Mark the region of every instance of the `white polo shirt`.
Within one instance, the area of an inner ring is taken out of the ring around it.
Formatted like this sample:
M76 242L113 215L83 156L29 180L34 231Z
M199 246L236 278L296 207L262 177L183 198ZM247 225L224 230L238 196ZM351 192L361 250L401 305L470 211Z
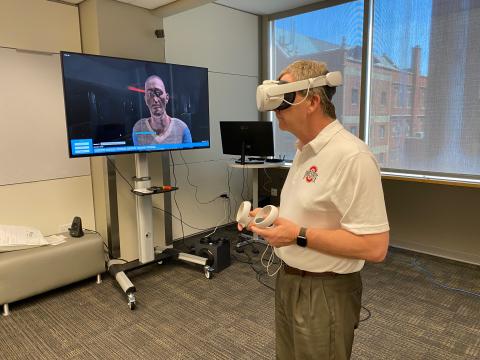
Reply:
M305 228L343 229L358 235L384 232L389 230L379 168L375 158L365 143L344 129L341 123L335 120L326 127L310 142L297 151L281 193L279 216L286 218ZM324 272L349 273L361 270L364 264L364 260L351 259L322 253L312 249L300 247L296 244L275 249L276 254L287 264L298 269L314 272Z

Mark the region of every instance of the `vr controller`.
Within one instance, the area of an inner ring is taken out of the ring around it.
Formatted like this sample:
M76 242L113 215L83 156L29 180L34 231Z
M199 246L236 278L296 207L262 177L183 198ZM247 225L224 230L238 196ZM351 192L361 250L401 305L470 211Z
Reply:
M295 92L323 86L334 87L342 85L342 74L338 71L330 72L325 75L298 81L287 83L283 81L267 80L257 87L256 97L257 107L259 111L281 110L287 108L295 100Z
M240 204L236 217L236 221L244 227L247 227L253 220L253 224L261 228L266 228L271 226L278 217L278 208L272 205L268 205L264 207L259 211L255 217L251 217L249 214L252 208L250 201L245 201Z

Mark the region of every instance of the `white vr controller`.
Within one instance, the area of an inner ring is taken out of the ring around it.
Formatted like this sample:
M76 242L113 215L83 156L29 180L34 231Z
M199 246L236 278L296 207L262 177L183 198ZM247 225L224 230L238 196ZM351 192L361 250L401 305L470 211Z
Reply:
M278 217L279 213L278 208L272 205L268 205L264 207L257 213L255 217L251 217L249 214L252 208L250 201L245 201L241 203L236 216L236 221L244 227L247 227L253 220L253 224L261 228L266 228L271 226Z

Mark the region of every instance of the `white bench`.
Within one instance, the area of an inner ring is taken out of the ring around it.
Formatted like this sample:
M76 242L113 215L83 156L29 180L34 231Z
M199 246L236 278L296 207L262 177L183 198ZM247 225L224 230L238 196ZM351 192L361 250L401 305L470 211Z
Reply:
M82 237L78 238L69 237L68 233L63 233L67 238L67 242L57 245L50 245L29 249L0 253L0 303L3 307L3 316L9 315L9 304L13 302L97 275L97 282L101 281L100 275L105 271L105 264L102 238L97 234L86 234Z

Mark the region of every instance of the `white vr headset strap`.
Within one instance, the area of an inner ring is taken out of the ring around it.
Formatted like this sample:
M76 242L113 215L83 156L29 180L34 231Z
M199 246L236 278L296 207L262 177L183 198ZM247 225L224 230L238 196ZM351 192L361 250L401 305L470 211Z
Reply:
M297 81L290 83L279 84L276 86L272 86L265 90L268 96L273 97L289 93L308 89L323 86L337 86L342 85L342 77L341 72L336 72L331 72L325 75L314 78L303 80Z

